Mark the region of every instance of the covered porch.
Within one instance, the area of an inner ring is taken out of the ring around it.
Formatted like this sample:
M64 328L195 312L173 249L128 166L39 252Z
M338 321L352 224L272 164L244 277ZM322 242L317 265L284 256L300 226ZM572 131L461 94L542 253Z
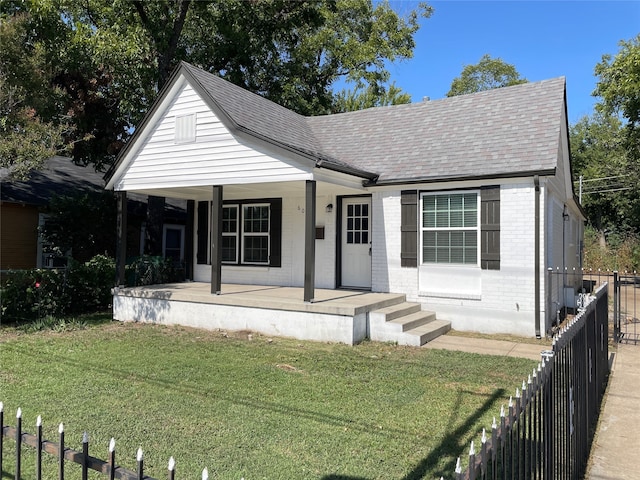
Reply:
M198 328L232 330L249 330L268 335L291 337L308 340L337 342L355 344L370 336L370 313L404 304L406 295L347 290L315 289L315 302L306 302L303 298L304 288L223 283L217 295L211 295L210 284L202 282L188 282L183 283L114 289L114 320L164 324L176 324Z

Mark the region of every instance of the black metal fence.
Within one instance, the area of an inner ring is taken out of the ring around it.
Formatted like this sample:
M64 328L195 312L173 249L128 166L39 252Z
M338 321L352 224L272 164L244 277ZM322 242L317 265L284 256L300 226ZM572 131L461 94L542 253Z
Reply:
M565 270L557 269L547 269L547 318L546 333L551 336L565 318L579 309L584 300L603 284L608 284L609 302L609 311L611 318L609 334L611 339L616 343L623 343L640 345L640 276L635 272L626 272L580 269Z
M616 343L628 343L636 345L640 345L640 276L635 274L613 272L613 287L614 291L613 314L613 335Z
M458 460L455 479L531 479L576 480L584 477L593 437L609 374L608 325L608 284L599 287L593 296L586 297L587 302L575 317L563 327L554 338L551 350L544 352L542 361L510 400L507 407L502 407L499 420L494 420L490 434L484 432L477 452L472 441L467 468L463 468Z
M17 410L15 427L4 425L4 407L0 401L0 478L3 474L4 437L15 441L15 480L20 480L23 472L22 457L22 446L33 447L36 480L44 478L56 478L60 480L65 480L65 461L81 465L81 480L87 480L89 470L97 471L110 479L139 480L155 480L154 478L144 475L144 461L142 449L138 449L136 456L136 472L132 471L117 465L116 456L115 440L111 439L108 449L108 460L103 460L89 455L89 435L85 433L82 439L82 451L77 451L65 446L65 439L64 426L60 424L58 430L59 434L57 443L43 439L41 417L37 418L35 435L22 430L22 418L21 409ZM43 452L57 458L57 467L55 472L48 471L43 473ZM167 476L169 480L174 480L176 471L175 462L172 456L168 461ZM208 479L208 472L206 468L202 471L202 480Z

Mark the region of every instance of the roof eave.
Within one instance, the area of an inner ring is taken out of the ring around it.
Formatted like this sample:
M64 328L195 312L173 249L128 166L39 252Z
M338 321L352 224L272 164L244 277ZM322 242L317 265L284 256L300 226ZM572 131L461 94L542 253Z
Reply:
M552 168L517 172L506 172L498 174L468 175L450 175L427 177L382 180L374 183L370 182L365 184L366 187L396 186L403 185L411 185L429 183L440 183L460 181L482 181L495 179L518 178L532 177L536 175L541 176L554 176L556 173L556 167Z

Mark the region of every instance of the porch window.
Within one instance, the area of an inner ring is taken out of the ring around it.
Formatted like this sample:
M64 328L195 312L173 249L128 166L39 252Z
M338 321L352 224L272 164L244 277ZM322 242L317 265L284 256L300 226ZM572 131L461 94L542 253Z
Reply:
M163 251L165 259L171 259L176 265L185 260L184 259L184 241L185 227L182 225L177 225L165 224L163 227L164 232L163 239Z
M229 263L238 263L238 205L223 206L222 231L222 262Z
M243 263L258 264L267 264L269 257L269 205L244 205L242 210L243 222L242 242L243 246Z
M422 263L451 264L478 265L479 235L479 224L478 192L456 192L440 194L422 193L422 218L421 222L422 252Z
M282 200L274 197L274 199L246 200L240 200L225 202L222 209L222 262L226 265L258 265L274 267L281 267L281 246ZM211 202L200 202L198 208L198 248L197 259L199 264L210 263L210 244L211 240L208 222Z

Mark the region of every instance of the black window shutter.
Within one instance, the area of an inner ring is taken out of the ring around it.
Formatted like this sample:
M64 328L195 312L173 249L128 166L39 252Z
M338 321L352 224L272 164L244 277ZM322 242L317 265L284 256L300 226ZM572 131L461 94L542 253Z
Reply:
M418 203L418 194L417 190L403 190L401 193L401 267L407 267L416 268L418 264L417 248L418 238L418 217L417 213Z
M491 270L500 270L500 186L487 186L481 188L481 268Z
M269 265L273 267L281 267L282 235L282 199L272 199L270 207L271 221L270 226L271 252Z
M208 216L209 206L209 201L199 201L197 209L197 264L207 264L208 250L209 214Z

